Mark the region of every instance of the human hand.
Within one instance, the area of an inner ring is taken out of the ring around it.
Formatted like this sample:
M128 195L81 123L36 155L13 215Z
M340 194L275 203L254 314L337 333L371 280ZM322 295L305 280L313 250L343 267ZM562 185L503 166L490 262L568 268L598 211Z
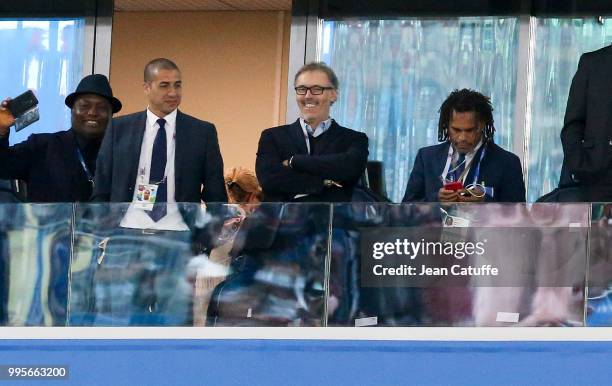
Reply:
M443 187L439 190L438 194L438 198L439 202L457 202L459 196L457 191L449 190L448 190Z
M7 109L8 101L12 98L7 98L0 103L0 137L7 136L10 126L14 125L15 119L11 112Z
M476 202L483 202L485 201L485 197L483 193L480 189L475 188L474 190L471 190L472 194L471 192L465 189L462 189L458 194L458 201L461 202L469 202L467 203Z
M335 181L327 179L325 180L324 181L324 186L329 188L332 187L337 187L342 188L343 186L339 183Z

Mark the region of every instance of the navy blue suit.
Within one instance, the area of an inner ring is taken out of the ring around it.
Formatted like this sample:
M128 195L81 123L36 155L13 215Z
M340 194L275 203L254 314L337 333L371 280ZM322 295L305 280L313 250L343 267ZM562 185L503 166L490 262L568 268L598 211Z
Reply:
M501 148L493 143L487 143L486 151L481 163L478 183L484 182L485 187L493 187L493 197L485 196L487 202L525 202L526 198L525 188L520 161L517 156ZM442 185L441 176L444 170L448 155L450 143L449 141L436 145L422 148L418 151L413 168L407 186L403 202L412 202L417 201L438 202L438 193ZM475 166L470 169L466 180L470 183L474 180ZM474 157L474 162L478 162L484 144Z
M256 162L256 173L263 189L265 201L275 201L288 202L293 201L296 194L304 193L309 194L300 201L323 202L350 202L354 188L366 167L368 154L368 139L365 134L340 126L334 120L329 129L321 135L314 153L309 156L304 135L299 120L291 124L267 129L262 132L259 143ZM324 187L324 178L341 183L342 187ZM293 156L291 168L282 165L283 160L288 160Z
M25 141L9 148L9 136L0 138L0 179L20 179L27 183L29 202L67 202L88 201L92 191L91 185L77 155L77 141L73 129L49 134L33 134ZM97 146L93 146L89 151L84 151L85 161L89 169L93 173L95 169L95 161L97 153Z
M213 124L195 118L178 111L176 121L175 182L175 202L227 202L223 173L223 163L219 147L216 130ZM144 111L112 119L112 125L106 132L98 157L95 187L93 197L93 201L132 202L139 164L140 152L146 124L146 111Z

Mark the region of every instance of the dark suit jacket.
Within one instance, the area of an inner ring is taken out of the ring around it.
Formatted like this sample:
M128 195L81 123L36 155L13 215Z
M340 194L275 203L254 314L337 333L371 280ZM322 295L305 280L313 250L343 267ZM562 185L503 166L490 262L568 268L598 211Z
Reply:
M577 71L572 81L568 99L563 128L561 132L561 138L564 154L564 160L560 186L568 186L572 181L582 184L612 183L612 172L610 168L612 161L612 45L599 50L583 54L580 59Z
M365 134L340 126L334 121L328 130L320 137L315 154L309 155L301 126L298 120L292 124L267 129L262 132L259 143L256 162L256 173L264 193L264 201L293 202L295 194L310 194L300 201L323 202L350 202L354 187L365 169L368 155L368 139ZM323 182L326 178L340 183L344 188L325 188ZM292 158L292 167L283 166L282 161Z
M9 137L0 138L0 179L21 179L27 183L28 193L28 202L67 202L88 201L92 191L91 186L77 156L77 144L73 129L50 134L33 134L25 141L9 148ZM95 165L92 157L88 168L93 171Z
M493 187L494 197L486 196L486 201L501 202L526 202L525 188L520 161L518 157L493 143L489 143L480 168L479 183L483 181L487 187ZM403 202L423 201L428 202L438 202L438 190L442 187L441 177L447 160L450 142L445 142L440 144L423 148L418 151L413 168L407 186ZM476 168L472 167L467 177L467 181L471 182ZM482 147L473 159L478 160Z
M223 163L218 143L216 130L213 124L195 118L178 111L176 121L175 182L175 202L228 202L223 177ZM131 202L137 177L141 146L144 135L146 122L146 110L113 119L111 127L107 130L98 157L95 187L93 201Z

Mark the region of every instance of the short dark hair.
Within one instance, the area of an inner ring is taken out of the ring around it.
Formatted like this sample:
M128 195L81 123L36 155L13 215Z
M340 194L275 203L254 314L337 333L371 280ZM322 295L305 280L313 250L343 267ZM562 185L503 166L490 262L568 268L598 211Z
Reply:
M147 63L144 69L144 81L147 82L151 81L155 76L155 72L161 69L168 70L175 70L180 71L177 65L172 61L166 58L156 58Z
M306 64L299 69L296 74L294 80L294 85L298 78L302 73L312 71L319 71L323 72L327 75L328 79L336 91L339 87L339 82L337 77L333 70L324 62L312 62L307 64Z
M484 122L483 136L485 142L493 142L493 136L495 131L493 115L493 108L489 98L479 92L469 89L455 89L442 104L439 111L438 136L438 140L441 142L448 140L448 131L449 125L453 112L474 112L478 120Z

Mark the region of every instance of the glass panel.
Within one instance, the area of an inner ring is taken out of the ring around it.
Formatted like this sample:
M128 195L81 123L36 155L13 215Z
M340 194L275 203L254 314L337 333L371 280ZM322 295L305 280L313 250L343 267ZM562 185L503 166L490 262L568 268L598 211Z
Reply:
M85 30L85 21L81 18L76 19L54 19L14 20L0 19L0 45L9 55L4 55L0 65L0 84L2 84L2 94L0 98L14 97L29 89L34 91L39 101L40 120L25 130L11 134L10 144L22 142L32 133L53 132L70 128L70 112L64 103L65 96L74 90L83 73L82 67Z
M516 95L518 32L519 24L517 18L473 17L469 18L338 21L324 21L319 56L335 70L340 80L340 95L331 115L342 125L365 132L370 139L370 159L383 161L386 187L389 197L396 202L402 199L417 150L422 147L437 144L438 109L449 93L456 88L471 88L491 97L497 131L496 142L505 149L513 151L514 116Z
M179 326L192 324L193 316L192 304L193 278L188 269L193 258L192 247L196 245L195 234L189 231L161 231L124 228L119 226L129 204L80 204L76 206L74 254L71 275L69 324L75 326L87 325L104 326L148 325L168 325ZM195 204L178 204L179 211L191 226L200 214L200 206Z
M592 205L592 216L588 271L587 280L588 292L586 318L587 326L612 326L612 255L610 251L610 245L612 245L612 204L604 204L598 203Z
M64 325L66 321L66 308L68 292L68 272L70 263L72 204L0 204L0 325L19 326L53 326Z
M537 20L536 31L536 43L533 78L533 94L530 102L531 116L531 129L529 142L529 174L527 183L528 201L533 201L557 187L561 170L563 155L560 134L562 128L570 85L577 68L579 58L582 53L595 50L610 44L612 37L612 18L602 19L601 23L594 18L582 19L568 19L546 18Z
M326 264L329 248L330 206L326 204L280 204L264 203L240 226L233 244L230 276L214 290L211 308L208 313L208 324L216 326L322 326L324 322Z
M263 204L259 207L244 205L209 205L206 209L194 204L179 204L179 210L192 231L160 231L119 228L128 204L79 204L77 210L74 257L71 273L71 292L69 322L73 326L88 325L120 326L127 325L160 325L233 326L237 325L320 326L324 321L325 265L328 252L330 205Z
M400 205L358 203L334 206L328 325L430 326L583 326L584 287L589 221L589 204L504 204L474 205Z

